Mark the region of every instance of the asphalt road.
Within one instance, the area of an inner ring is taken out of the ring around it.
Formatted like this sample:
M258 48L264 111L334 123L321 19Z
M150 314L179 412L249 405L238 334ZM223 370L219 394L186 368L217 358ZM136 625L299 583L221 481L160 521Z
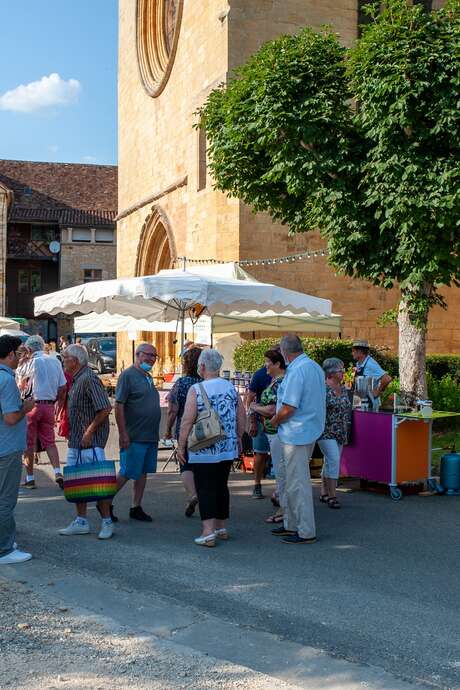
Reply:
M250 499L251 477L238 472L231 475L232 509L231 540L215 549L196 548L192 539L200 533L198 516L188 520L183 516L184 498L179 476L174 472L159 473L149 479L144 508L155 516L152 524L136 523L127 518L131 494L128 486L116 499L116 512L120 518L114 538L108 542L98 542L95 535L67 538L57 536L57 529L70 521L74 512L54 488L48 470L40 465L37 476L40 488L21 496L17 510L18 536L21 547L30 550L42 564L59 567L77 575L93 577L108 589L127 592L137 601L149 602L156 595L194 616L211 615L223 623L237 623L242 630L278 635L279 661L282 665L284 645L292 643L326 651L330 656L386 671L415 684L447 688L460 688L460 498L407 496L397 504L386 496L357 491L340 494L343 510L334 512L318 502L318 487L314 488L319 542L308 546L293 546L281 543L262 520L270 513L270 501ZM93 507L89 513L96 533L98 521ZM183 632L183 643L193 645L193 637ZM263 672L264 665L260 659L253 662Z

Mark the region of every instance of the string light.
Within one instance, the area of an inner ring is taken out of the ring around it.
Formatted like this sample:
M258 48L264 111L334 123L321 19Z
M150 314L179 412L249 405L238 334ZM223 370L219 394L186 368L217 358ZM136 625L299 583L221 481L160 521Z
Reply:
M276 258L246 259L233 262L241 267L264 266L268 266L293 263L300 261L312 259L318 257L328 256L327 250L321 249L322 250L308 251L298 253ZM176 264L182 262L194 264L222 264L227 262L218 260L213 258L200 259L196 259L185 257L178 257L174 260Z

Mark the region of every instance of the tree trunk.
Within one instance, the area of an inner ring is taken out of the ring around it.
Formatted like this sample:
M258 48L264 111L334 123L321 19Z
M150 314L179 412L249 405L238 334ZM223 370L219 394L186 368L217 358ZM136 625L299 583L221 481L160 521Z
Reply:
M398 321L399 331L399 370L401 395L403 404L414 407L416 399L425 399L427 395L426 366L426 333L429 308L427 306L423 326L419 326L411 320L410 313L403 295L399 305Z

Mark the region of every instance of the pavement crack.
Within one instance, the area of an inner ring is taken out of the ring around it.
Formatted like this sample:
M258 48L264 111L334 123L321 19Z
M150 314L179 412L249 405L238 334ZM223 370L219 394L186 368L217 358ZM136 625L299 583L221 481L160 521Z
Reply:
M197 619L188 623L181 625L175 627L170 630L170 635L173 636L179 633L194 627L194 626L199 625L208 620L210 620L208 616L198 616Z

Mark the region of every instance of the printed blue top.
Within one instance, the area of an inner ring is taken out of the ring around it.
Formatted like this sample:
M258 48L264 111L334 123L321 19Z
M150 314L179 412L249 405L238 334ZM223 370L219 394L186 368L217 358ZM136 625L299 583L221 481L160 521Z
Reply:
M226 460L233 460L238 458L237 425L237 406L238 400L237 393L232 383L222 378L214 378L202 382L211 405L219 416L226 438L209 447L196 452L189 451L188 463L217 463ZM197 405L198 413L202 412L205 408L201 393L199 384L193 385L197 398Z

